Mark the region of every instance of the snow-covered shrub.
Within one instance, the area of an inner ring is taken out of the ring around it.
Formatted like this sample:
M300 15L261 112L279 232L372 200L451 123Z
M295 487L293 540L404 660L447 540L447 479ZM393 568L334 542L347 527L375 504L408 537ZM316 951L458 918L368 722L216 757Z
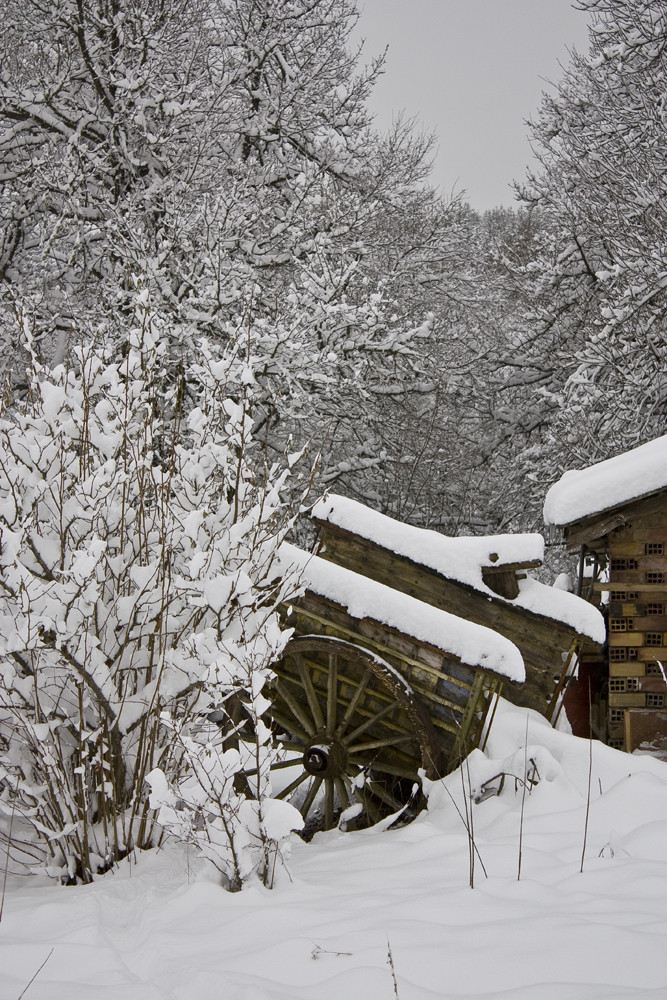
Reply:
M28 852L60 878L88 881L132 849L155 842L156 820L147 795L146 776L162 769L163 779L184 796L188 781L200 782L200 805L205 816L226 812L229 846L215 857L233 885L246 877L252 865L235 844L251 810L253 836L264 837L263 801L270 793L267 759L272 751L261 717L268 704L261 689L288 636L281 631L277 607L295 593L295 581L277 578L274 553L290 524L290 507L282 498L291 460L268 468L252 438L253 363L244 346L231 343L223 353L202 342L198 362L176 372L166 361L166 340L141 291L137 298L134 325L121 361L92 345L74 351L75 363L48 370L33 362L27 398L6 409L0 418L0 819L12 817ZM240 727L257 732L255 773L244 786L237 774L243 764L236 746ZM240 800L253 794L257 801L247 808ZM220 748L215 775L208 766Z

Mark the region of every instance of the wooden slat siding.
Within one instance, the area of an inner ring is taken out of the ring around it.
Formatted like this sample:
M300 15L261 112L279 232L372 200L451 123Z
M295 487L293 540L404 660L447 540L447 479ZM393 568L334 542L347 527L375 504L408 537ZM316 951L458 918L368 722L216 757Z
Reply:
M319 634L348 639L373 650L401 671L415 689L436 699L438 703L446 706L463 708L468 702L475 677L475 668L455 662L440 654L438 666L424 664L417 658L405 655L397 646L396 637L379 629L373 629L368 622L360 622L356 628L353 618L349 623L333 622L330 608L323 609L325 613L315 616L307 612L303 615L301 607L295 607L296 634L308 634L311 630L311 622L317 621ZM455 671L463 674L465 679L453 676ZM442 688L443 681L447 684L447 697ZM305 619L302 625L299 619Z
M663 543L667 543L667 520L656 514L651 517L651 521L643 519L635 521L613 532L610 536L614 544L625 545L640 544L646 541L653 541Z
M490 628L514 642L522 653L526 669L526 681L520 684L505 680L504 696L517 705L532 708L544 715L548 708L556 681L562 670L561 653L568 650L576 634L575 630L564 624L488 596L467 585L450 580L438 573L327 522L319 522L322 531L320 556L455 615Z
M667 645L665 633L658 629L647 630L655 633L659 632L663 635L662 645L652 646L645 646L645 636L644 632L610 632L608 639L610 647L620 646L651 649L656 650L664 649ZM654 654L650 659L661 658L655 651Z
M646 663L637 659L631 661L610 661L609 666L609 673L610 677L645 677Z
M348 638L352 641L361 638L372 643L373 648L385 657L397 657L404 663L409 665L416 675L421 670L439 679L443 676L442 669L443 656L438 660L439 666L415 659L396 649L396 642L392 640L392 647L380 642L368 635L368 623L359 623L357 627L348 627L338 621L334 624L326 614L327 609L323 609L325 614L317 613L310 608L306 609L301 603L294 611L295 620L300 619L307 619L306 625L299 627L299 634L308 633L310 621L317 626L315 630L318 634L325 635L329 634L344 638ZM450 675L454 676L456 670L467 671L472 669L459 664L451 663L449 667ZM462 678L457 678L457 683L464 689L472 690L472 680L468 685ZM295 624L290 617L290 625Z
M659 555L650 555L645 552L644 546L647 541L655 541L655 535L650 535L647 529L645 541L630 540L626 541L612 541L610 548L611 558L626 558L630 557L640 560L642 564L646 561L655 560L662 561L663 557ZM667 545L664 541L659 544Z
M611 536L613 531L645 518L657 517L656 526L664 524L666 491L662 490L611 509L581 519L563 527L567 547L576 548L585 545L603 552L606 548L606 539Z
M609 618L632 618L636 620L645 617L654 620L666 616L654 615L646 615L646 610L645 605L649 602L644 601L642 602L611 602L609 606ZM655 603L661 603L667 605L667 598L660 600L656 599ZM646 626L638 625L637 628L643 628Z
M480 700L483 699L484 679L482 675L478 674L473 685L473 689L461 722L461 727L453 748L451 760L452 765L466 756L469 749L469 738L480 704Z
M651 632L663 632L667 631L667 616L663 615L650 615L642 616L630 614L626 616L620 616L621 618L626 617L631 618L633 622L633 630L640 633Z
M667 645L660 647L631 647L637 649L636 656L633 660L621 661L611 661L618 666L622 666L624 662L630 663L638 661L645 662L654 662L659 659L664 663L667 672ZM610 645L618 646L618 643L611 643L610 639Z
M634 581L638 584L645 582L645 574L648 572L666 572L665 560L665 556L655 555L640 555L632 557L636 564L636 568L618 569L619 568L610 569L610 583L618 585L627 578L628 581ZM612 560L618 558L616 552L612 546L610 552ZM620 585L617 589L623 589Z
M295 636L312 633L349 640L374 651L399 671L429 711L433 724L438 732L444 757L450 768L456 765L463 732L464 745L471 750L481 730L488 705L483 696L485 691L496 689L502 680L491 673L466 664L434 647L410 638L386 625L366 619L354 619L340 605L307 591L303 596L291 605L292 611L286 620L287 625L295 629ZM472 722L467 722L466 718L472 711Z
M645 707L645 694L641 692L609 692L609 708Z

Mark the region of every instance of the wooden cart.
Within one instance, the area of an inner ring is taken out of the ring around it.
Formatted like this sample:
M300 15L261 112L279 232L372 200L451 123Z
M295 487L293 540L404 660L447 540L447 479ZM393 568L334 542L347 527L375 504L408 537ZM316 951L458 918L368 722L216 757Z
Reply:
M358 828L400 811L403 822L417 811L422 801L420 774L434 780L451 770L488 732L490 714L503 682L503 669L521 670L521 658L515 646L486 628L471 624L343 568L303 554L307 591L289 611L286 622L295 632L276 666L271 690L273 727L285 754L277 767L282 785L276 795L291 800L304 815L306 838L318 830L336 827ZM460 655L462 646L478 650L474 657Z

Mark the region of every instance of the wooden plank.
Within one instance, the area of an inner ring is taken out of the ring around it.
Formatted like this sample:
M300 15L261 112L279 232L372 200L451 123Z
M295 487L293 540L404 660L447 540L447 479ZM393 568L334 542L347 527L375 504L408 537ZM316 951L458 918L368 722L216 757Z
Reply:
M456 741L452 756L449 762L450 767L455 766L459 759L467 754L467 741L470 729L476 713L478 706L479 699L483 696L483 692L485 685L485 678L483 673L479 672L475 679L472 692L464 713L459 734Z
M619 662L609 661L609 675L613 677L643 677L645 674L645 664L641 661L636 660L632 661L623 661Z
M622 542L633 540L643 542L648 541L663 542L667 542L667 523L660 521L656 517L644 520L636 521L620 530L618 534L613 533L610 538L610 545L614 547L618 540Z
M610 632L608 638L609 645L613 647L623 646L628 647L641 647L644 643L644 638L643 633L637 632Z
M644 632L663 632L667 631L667 615L647 615L643 616L633 616L634 624L634 629Z
M536 649L551 649L550 642L557 635L574 636L576 631L562 622L515 606L500 598L496 599L474 588L449 579L433 570L417 564L390 551L326 523L323 527L324 550L321 555L330 560L449 612L495 629L517 643L523 652L522 645ZM538 629L550 634L537 636Z
M609 707L614 708L645 707L645 694L641 692L609 692Z
M516 572L499 572L495 570L490 572L485 567L482 571L482 578L484 583L493 591L500 596L508 599L513 600L519 595L519 584L517 578Z
M533 561L502 563L498 563L491 566L486 566L482 568L482 572L491 575L495 573L499 573L514 572L531 569L539 568L543 565L541 560L531 560Z
M443 670L432 666L412 657L405 655L387 644L372 640L353 627L332 623L329 617L300 605L293 604L294 610L297 615L303 616L330 631L324 631L320 634L341 633L339 637L358 642L367 638L369 645L382 655L386 656L390 661L401 661L395 664L400 670L400 663L422 670L439 679L443 676ZM468 667L471 675L470 687L472 687L474 668ZM363 640L360 644L364 645Z
M667 584L647 584L642 580L622 585L617 582L605 582L595 581L593 585L594 592L599 593L609 592L615 590L626 590L649 594L653 597L667 599ZM665 572L667 578L667 566Z
M630 557L637 558L645 556L644 541L630 539L626 541L620 541L614 540L609 546L609 554L611 558L625 558Z
M645 495L634 500L587 517L564 527L566 543L569 547L578 547L583 544L590 545L605 539L616 529L630 523L634 524L642 522L646 518L663 515L667 505L667 493L664 489Z
M652 662L663 661L665 664L665 668L667 671L667 648L661 647L644 647L637 650L637 658L644 662Z

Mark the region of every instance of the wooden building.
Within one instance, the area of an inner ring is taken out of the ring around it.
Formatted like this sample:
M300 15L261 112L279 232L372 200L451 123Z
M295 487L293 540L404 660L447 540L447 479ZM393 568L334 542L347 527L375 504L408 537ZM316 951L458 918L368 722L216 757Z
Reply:
M656 743L667 738L667 436L580 471L566 473L547 494L544 514L546 523L562 528L567 546L580 553L580 589L592 603L603 607L607 621L607 641L601 654L590 650L587 655L588 691L580 681L580 703L589 699L595 734L610 745L631 752L643 743ZM587 565L591 576L583 576ZM578 707L573 698L571 712Z
M581 645L604 642L604 624L598 610L574 595L545 585L530 576L529 571L542 565L544 543L541 535L529 534L451 538L440 533L403 524L347 498L330 495L315 504L312 515L319 528L319 556L451 614L495 631L518 646L525 664L526 682L505 681L502 694L516 704L531 707L554 722L566 681L574 671Z

